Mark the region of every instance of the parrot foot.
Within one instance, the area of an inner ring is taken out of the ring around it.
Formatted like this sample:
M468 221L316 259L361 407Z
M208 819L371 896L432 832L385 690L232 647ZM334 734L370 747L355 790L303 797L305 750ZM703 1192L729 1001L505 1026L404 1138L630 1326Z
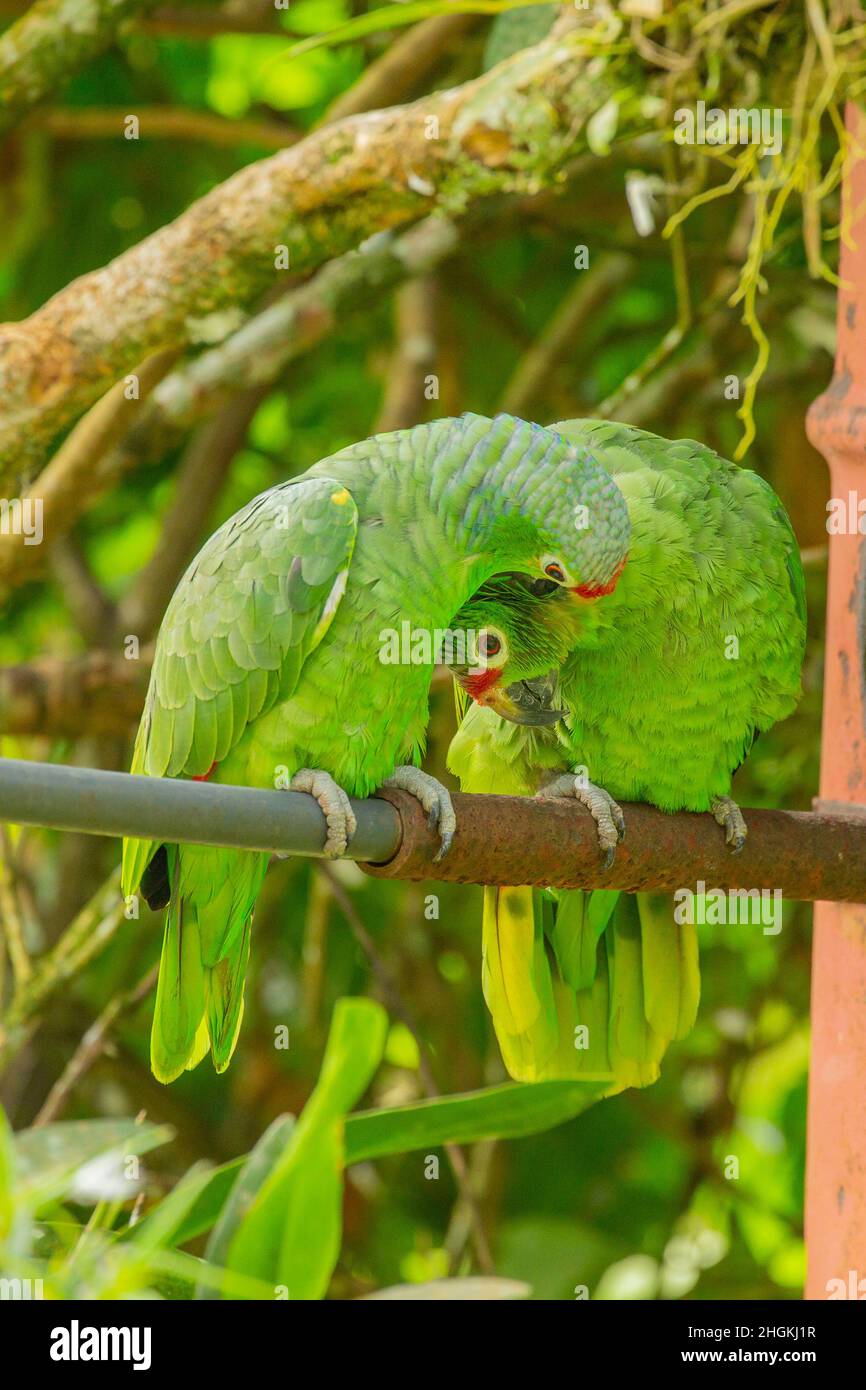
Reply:
M748 829L741 811L737 804L729 797L714 797L711 802L710 810L717 823L725 829L725 840L732 854L737 854L743 849L748 833Z
M351 839L357 828L357 822L347 794L328 773L319 769L303 768L294 774L289 789L293 791L305 792L313 796L325 816L327 824L327 833L323 851L326 858L336 858L344 854Z
M428 817L428 826L431 830L438 827L441 844L434 862L440 862L450 850L456 828L456 818L450 794L447 789L432 776L411 765L404 765L396 768L391 776L384 781L383 786L404 790L418 800Z
M625 836L625 821L622 810L610 794L602 788L588 782L584 778L568 773L559 776L538 791L535 799L543 801L567 798L576 800L588 809L596 823L600 848L605 855L603 868L609 869L614 861L616 847Z

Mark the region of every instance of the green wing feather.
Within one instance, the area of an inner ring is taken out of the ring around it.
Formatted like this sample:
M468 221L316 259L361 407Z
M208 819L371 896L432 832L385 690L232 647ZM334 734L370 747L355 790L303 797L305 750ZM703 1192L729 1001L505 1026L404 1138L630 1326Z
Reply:
M160 630L147 699L135 746L132 771L141 775L203 778L232 754L250 725L280 699L288 699L297 686L305 661L328 631L345 589L358 526L358 510L347 488L325 476L282 485L253 500L210 538L177 587ZM155 1076L166 1083L200 1060L209 1047L218 1072L228 1066L240 1028L253 907L268 863L265 854L188 845L166 847L170 889L151 1041L151 1063ZM124 895L135 893L159 842L130 839L124 842L122 884ZM248 781L246 766L227 762L226 780Z
M304 662L328 630L344 591L357 532L358 510L348 490L329 478L315 478L279 486L257 497L213 534L191 565L170 602L160 630L144 712L136 740L131 771L151 776L203 777L235 747L249 723L295 689ZM134 894L157 843L131 839L124 841L122 881L123 895Z

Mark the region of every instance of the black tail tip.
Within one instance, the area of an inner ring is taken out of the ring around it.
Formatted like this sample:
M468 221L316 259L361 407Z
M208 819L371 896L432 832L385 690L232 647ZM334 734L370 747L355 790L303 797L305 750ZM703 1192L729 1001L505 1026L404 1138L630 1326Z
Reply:
M166 845L161 845L147 866L141 879L140 892L148 906L155 912L168 906L171 894Z

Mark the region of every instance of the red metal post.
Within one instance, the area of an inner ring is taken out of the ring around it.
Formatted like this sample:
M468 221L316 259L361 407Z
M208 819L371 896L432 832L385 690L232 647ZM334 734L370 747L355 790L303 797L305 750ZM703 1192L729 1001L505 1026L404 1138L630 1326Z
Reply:
M866 629L866 539L857 528L859 499L866 511L866 116L851 104L846 117L852 145L843 194L850 225L841 249L837 352L834 378L829 388L813 405L808 418L808 436L828 461L832 497L853 505L854 527L830 538L821 782L821 801L866 804L866 698L864 692L864 633ZM866 904L815 903L811 1005L813 1030L809 1093L806 1196L807 1298L826 1299L834 1288L856 1289L860 1279L866 1280Z

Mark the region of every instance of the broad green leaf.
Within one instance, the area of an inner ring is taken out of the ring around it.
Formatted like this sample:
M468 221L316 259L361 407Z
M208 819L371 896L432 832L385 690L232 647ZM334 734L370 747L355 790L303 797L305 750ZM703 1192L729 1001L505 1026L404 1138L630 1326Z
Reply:
M137 1250L145 1255L161 1248L167 1248L176 1243L179 1228L210 1179L211 1170L208 1164L196 1164L186 1172L170 1193L150 1212L147 1226L132 1227L133 1242Z
M192 1206L181 1221L175 1233L174 1242L179 1246L212 1229L232 1191L233 1186L248 1160L246 1154L210 1170L205 1183ZM124 1230L121 1238L126 1239L147 1228L152 1216L149 1212L138 1226Z
M294 1300L309 1300L323 1298L340 1252L342 1228L343 1172L344 1167L342 1121L329 1120L309 1131L299 1142L291 1167L286 1169L281 1182L273 1191L287 1198L282 1228L275 1283L288 1290L288 1297Z
M319 1080L285 1148L231 1241L227 1267L285 1288L292 1299L318 1299L325 1294L339 1251L341 1233L344 1113L364 1091L381 1059L387 1031L387 1014L377 1003L362 999L342 999L336 1005Z
M294 1116L284 1115L275 1119L261 1137L239 1171L221 1209L205 1251L205 1259L212 1265L219 1266L225 1264L232 1239L262 1186L289 1141L295 1122ZM209 1297L209 1288L200 1282L196 1290L196 1299Z
M174 1133L169 1127L138 1123L132 1118L120 1120L69 1121L23 1131L15 1135L16 1200L34 1206L62 1196L69 1188L75 1175L84 1167L103 1157L115 1156L119 1161L130 1155L139 1156L171 1140Z
M546 1082L527 1085L511 1084L409 1105L348 1115L345 1125L345 1162L349 1164L452 1142L470 1142L481 1139L515 1138L548 1130L575 1117L604 1096L603 1087L581 1082ZM240 1157L213 1170L208 1183L176 1235L180 1245L213 1227L246 1160Z
M536 1133L563 1123L587 1109L605 1094L605 1085L579 1082L552 1081L527 1084L511 1084L400 1107L364 1112L349 1117L346 1124L346 1163L351 1164L374 1158L452 1142L459 1143L491 1138L512 1138Z

